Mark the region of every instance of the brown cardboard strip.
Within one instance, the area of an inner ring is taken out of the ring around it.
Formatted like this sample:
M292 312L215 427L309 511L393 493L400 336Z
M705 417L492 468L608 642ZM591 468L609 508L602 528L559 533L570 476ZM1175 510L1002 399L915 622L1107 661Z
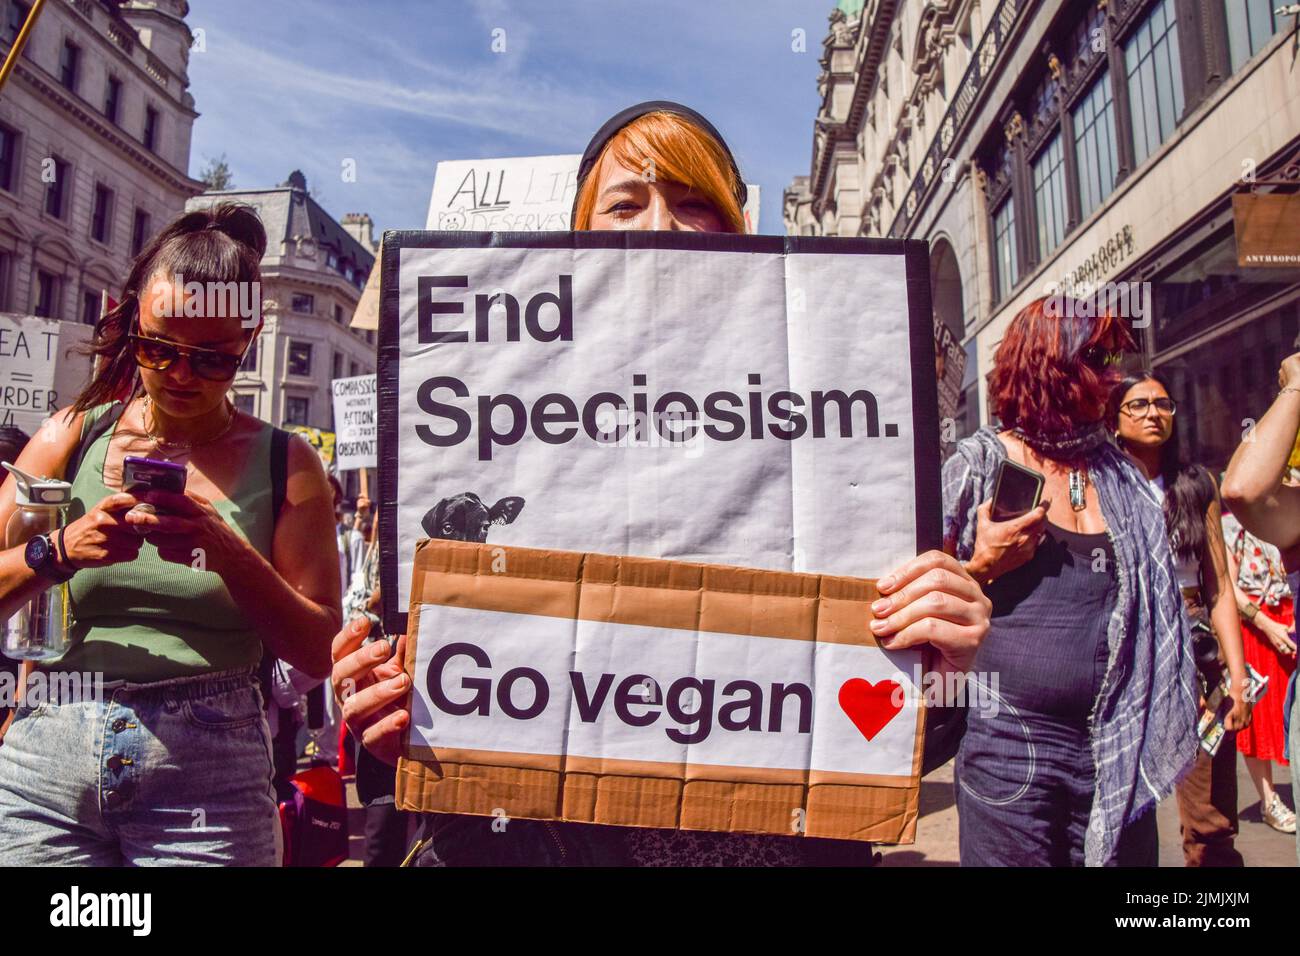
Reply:
M703 765L474 750L410 748L397 769L397 803L400 809L622 825L826 837L907 844L915 838L925 708L919 707L911 777ZM428 604L709 632L872 646L869 604L878 594L873 581L642 558L553 551L439 540L421 542L416 551L406 669L413 682L421 604Z

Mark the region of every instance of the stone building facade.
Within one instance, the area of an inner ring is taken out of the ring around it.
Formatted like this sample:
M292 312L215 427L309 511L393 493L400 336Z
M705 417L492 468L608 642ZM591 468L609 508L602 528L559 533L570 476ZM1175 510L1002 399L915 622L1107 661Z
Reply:
M155 232L183 210L187 199L201 191L204 184L187 176L195 111L187 71L192 35L185 21L189 5L181 0L50 0L45 6L0 97L0 310L89 323L98 319L102 291L116 298L136 252ZM0 54L7 53L31 5L17 0L0 0Z
M1297 16L1275 12L1273 0L866 0L843 0L831 14L824 50L810 173L796 178L783 196L787 232L810 235L867 235L928 240L935 311L966 345L968 358L959 426L963 434L989 419L982 382L1008 322L1030 300L1057 290L1080 294L1122 288L1150 300L1129 315L1145 361L1169 377L1180 402L1176 420L1185 449L1208 464L1221 464L1240 438L1243 422L1267 408L1280 358L1292 351L1300 323L1300 269L1239 267L1234 244L1232 197L1244 191L1293 192L1300 183L1300 96L1297 92Z

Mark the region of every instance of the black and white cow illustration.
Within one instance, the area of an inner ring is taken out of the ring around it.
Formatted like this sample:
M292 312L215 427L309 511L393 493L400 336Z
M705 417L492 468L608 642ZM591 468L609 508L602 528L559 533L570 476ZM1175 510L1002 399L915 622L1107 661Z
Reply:
M511 524L523 508L525 501L522 497L503 497L489 508L476 494L466 492L445 498L427 512L422 521L422 527L429 538L485 543L491 524Z

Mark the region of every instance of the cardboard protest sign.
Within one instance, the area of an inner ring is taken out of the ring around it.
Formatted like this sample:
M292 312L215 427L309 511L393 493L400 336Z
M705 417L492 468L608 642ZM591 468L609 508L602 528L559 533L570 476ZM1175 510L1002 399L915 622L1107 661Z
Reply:
M381 577L388 631L404 631L417 540L430 537L870 578L941 542L934 345L924 243L910 241L634 232L500 234L386 233L379 363Z
M318 454L327 472L332 472L335 456L336 433L304 425L287 425L284 429L302 437Z
M643 559L437 540L422 542L417 553L407 670L414 687L406 758L399 763L396 798L401 809L635 826L903 842L914 839L925 718L919 686L921 651L885 652L866 627L877 591L871 581Z
M336 439L334 448L337 459L337 471L344 471L375 467L377 434L376 407L376 377L372 374L332 380L331 385Z
M57 394L54 386L59 349L60 323L55 320L0 312L0 424L18 427L30 436L35 435L41 424L57 407Z

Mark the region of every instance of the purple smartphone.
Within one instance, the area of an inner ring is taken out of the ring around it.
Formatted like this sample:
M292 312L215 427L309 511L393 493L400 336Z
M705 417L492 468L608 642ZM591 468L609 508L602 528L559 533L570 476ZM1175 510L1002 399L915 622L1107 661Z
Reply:
M186 481L186 466L167 461L133 456L124 457L123 486L124 491L134 494L150 490L157 490L180 494L184 492Z

